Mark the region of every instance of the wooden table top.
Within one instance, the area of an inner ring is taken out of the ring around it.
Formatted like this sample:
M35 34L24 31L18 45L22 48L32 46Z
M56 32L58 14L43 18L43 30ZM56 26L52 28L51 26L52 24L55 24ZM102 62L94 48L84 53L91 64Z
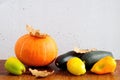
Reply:
M37 78L34 76L32 76L30 72L26 71L27 72L19 76L16 76L9 73L4 69L4 66L5 60L0 60L0 80L120 80L120 60L116 60L117 62L117 67L114 73L107 74L101 75L94 74L88 71L87 72L86 74L79 76L75 76L66 71L59 70L59 69L55 67L54 63L47 67L45 67L46 69L51 68L49 69L54 69L55 71L53 74L44 78ZM40 67L39 67L39 69L44 69Z

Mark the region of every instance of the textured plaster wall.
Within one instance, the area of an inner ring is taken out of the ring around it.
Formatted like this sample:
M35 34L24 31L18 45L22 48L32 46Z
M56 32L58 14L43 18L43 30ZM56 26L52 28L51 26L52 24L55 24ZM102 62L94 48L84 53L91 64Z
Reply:
M120 59L120 0L0 0L0 59L5 59L11 56L15 56L14 53L14 46L17 39L21 36L27 32L25 28L26 24L30 24L31 25L35 27L33 28L39 29L43 32L49 33L56 41L58 46L59 51L59 55L71 50L75 47L84 48L96 48L102 50L111 51L115 57L116 59Z

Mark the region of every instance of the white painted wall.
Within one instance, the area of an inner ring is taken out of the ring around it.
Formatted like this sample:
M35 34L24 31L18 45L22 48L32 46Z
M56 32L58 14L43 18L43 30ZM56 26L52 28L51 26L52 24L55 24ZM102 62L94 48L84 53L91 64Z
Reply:
M14 46L17 39L24 34L27 33L25 26L27 23L35 27L33 28L39 29L43 32L46 32L50 34L56 41L58 45L59 50L59 54L63 54L63 53L73 49L76 46L80 48L96 48L102 50L112 51L116 59L120 59L120 0L0 0L0 59L5 59L11 56L14 56Z

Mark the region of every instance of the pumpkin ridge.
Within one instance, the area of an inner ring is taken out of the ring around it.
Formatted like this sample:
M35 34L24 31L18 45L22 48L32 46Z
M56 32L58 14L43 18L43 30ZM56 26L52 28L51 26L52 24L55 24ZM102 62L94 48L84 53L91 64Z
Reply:
M47 55L46 51L46 47L43 49L45 49L45 53L43 61L44 63L46 60L46 55ZM45 42L44 44L46 44Z
M27 37L26 40L22 43L21 49L20 49L20 58L21 58L22 51L24 46L27 40L28 41L30 38L28 38L29 36ZM27 39L28 38L28 39Z
M44 45L44 57L43 62L43 63L47 64L45 62L47 58L47 48L47 43L45 42L44 44L45 46L46 45L45 47Z

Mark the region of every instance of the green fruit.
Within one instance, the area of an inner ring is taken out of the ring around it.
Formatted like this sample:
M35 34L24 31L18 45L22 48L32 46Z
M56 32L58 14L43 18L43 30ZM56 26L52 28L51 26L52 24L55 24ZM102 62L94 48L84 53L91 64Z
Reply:
M81 75L86 73L85 65L80 58L76 57L72 57L74 58L70 58L67 63L67 70L71 73L75 75Z
M24 65L23 66L23 62L22 64L16 57L11 57L7 59L4 65L6 70L11 73L17 75L21 75L24 71L25 73L26 69Z

